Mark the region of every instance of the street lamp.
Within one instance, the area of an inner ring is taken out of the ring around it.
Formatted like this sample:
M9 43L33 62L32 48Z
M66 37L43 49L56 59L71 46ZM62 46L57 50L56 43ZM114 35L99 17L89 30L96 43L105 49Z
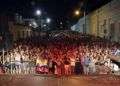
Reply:
M78 15L76 16L80 15L80 11L78 10L76 10L75 13L75 15Z
M41 10L36 10L36 15L39 16L42 14Z
M61 25L64 23L60 22L60 26Z
M34 27L35 26L35 29L37 26L40 26L41 27L42 26L42 23L41 23L42 21L41 20L42 11L40 9L38 9L35 11L35 14L37 17L36 17L36 22L33 22ZM36 22L38 22L36 23ZM37 23L38 23L38 24Z
M38 27L37 23L34 21L32 23L34 28Z
M84 22L83 33L86 33L86 10L85 8L83 12L80 10L76 10L74 14L77 16L79 16L81 12L84 14Z
M47 23L50 23L51 21L50 17L49 19L48 17L46 20Z
M29 26L31 27L32 25L30 22Z
M44 24L43 27L46 27L48 25Z

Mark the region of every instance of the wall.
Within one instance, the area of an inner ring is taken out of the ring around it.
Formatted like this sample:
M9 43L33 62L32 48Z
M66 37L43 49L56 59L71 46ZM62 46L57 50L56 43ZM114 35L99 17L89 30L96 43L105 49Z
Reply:
M91 34L97 36L104 37L112 40L113 41L119 41L120 43L120 0L114 0L112 1L98 9L94 11L87 15L86 20L86 33ZM85 24L85 20L84 17L80 19L76 25L73 25L77 27L73 27L75 28L73 29L83 33L83 29L82 25Z
M32 36L32 27L27 26L19 24L14 24L13 22L9 22L9 30L13 36L13 40L16 41L21 38L26 38Z

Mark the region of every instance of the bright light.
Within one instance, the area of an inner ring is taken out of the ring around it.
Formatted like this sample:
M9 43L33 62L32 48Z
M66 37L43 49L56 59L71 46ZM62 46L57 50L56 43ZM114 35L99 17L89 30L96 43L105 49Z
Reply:
M60 22L61 25L64 23Z
M51 21L50 17L49 19L48 17L46 20L47 23L50 23Z
M48 25L45 24L42 26L46 27Z
M32 22L32 23L34 27L34 28L38 27L38 26L36 22Z
M36 15L40 16L42 13L40 10L37 10L36 13Z
M36 26L37 25L36 22L32 22L34 23L32 24Z
M32 24L29 24L29 26L32 26Z
M78 11L77 9L75 12L75 15L79 15L80 13L79 9Z

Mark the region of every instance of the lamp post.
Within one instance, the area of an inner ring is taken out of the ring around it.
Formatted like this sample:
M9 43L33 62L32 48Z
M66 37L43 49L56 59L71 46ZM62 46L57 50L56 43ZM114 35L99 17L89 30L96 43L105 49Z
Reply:
M38 22L33 24L36 25L39 21L40 23L37 25L41 27L42 26L41 19L42 11L39 9L38 8L35 12L36 17L37 15L37 20Z
M87 34L86 33L86 11L84 9L84 29L83 27L84 31L83 33Z
M2 53L3 61L3 65L5 62L5 58L4 54L5 54L4 48L3 47Z
M80 12L84 13L83 14L84 20L83 33L86 33L86 5L83 12L81 11L77 10L73 13L77 16L81 15L80 14Z
M49 24L51 21L50 17L49 19L48 17L46 20L46 24L47 22Z
M36 14L37 16L41 16L42 13L41 10L37 9L39 10L36 10Z
M84 25L85 23L84 30L85 35L86 33L86 28L87 30L86 23L86 16L87 6L88 0L85 0L84 3Z
M38 22L38 27L39 25L41 29L42 28L48 26L47 23L48 25L51 21L51 18L48 17L46 18L45 19L43 14L46 12L42 12L42 11L38 9L38 10L35 11L35 15L37 16L37 23L36 24L34 23L35 26ZM43 15L43 16L42 17L42 15Z
M78 10L76 10L74 14L77 16L81 15L80 14L80 11Z

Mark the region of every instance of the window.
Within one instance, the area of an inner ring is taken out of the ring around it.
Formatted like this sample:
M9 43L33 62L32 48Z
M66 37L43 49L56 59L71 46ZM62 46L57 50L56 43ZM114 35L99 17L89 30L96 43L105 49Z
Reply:
M29 35L29 32L27 30L26 32L26 37L30 36Z
M119 23L119 28L118 26L119 31L118 34L119 32L119 37L118 38L120 43L120 21Z
M86 33L86 28L84 23L83 26L83 33Z
M115 25L116 24L112 23L110 25L110 38L113 39L115 34Z
M20 38L20 31L17 32L18 38Z
M105 30L104 28L104 34L108 33L107 32L106 28Z
M24 39L24 32L23 30L22 33L23 36L22 36Z
M118 27L119 31L119 35L120 33L120 22L119 25L119 29Z
M106 18L104 21L104 26L106 26Z
M104 20L103 29L103 33L106 34L107 33L106 26L107 22L106 24L106 19Z

